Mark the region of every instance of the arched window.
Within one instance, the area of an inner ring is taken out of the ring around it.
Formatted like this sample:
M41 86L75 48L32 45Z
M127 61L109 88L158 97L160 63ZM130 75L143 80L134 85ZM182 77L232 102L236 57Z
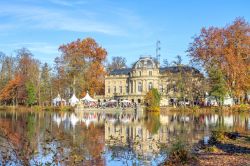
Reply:
M138 84L138 92L142 92L142 83L140 81Z
M116 86L114 86L114 93L116 93Z

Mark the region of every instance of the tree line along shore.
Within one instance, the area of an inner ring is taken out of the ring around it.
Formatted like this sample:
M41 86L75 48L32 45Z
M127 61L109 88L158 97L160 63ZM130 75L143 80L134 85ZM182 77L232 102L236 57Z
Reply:
M65 98L69 98L73 93L80 97L84 96L88 90L91 95L104 95L104 83L105 75L115 69L120 69L126 67L126 59L121 57L113 57L110 62L107 61L108 51L92 38L81 39L59 46L60 55L55 58L53 63L41 63L27 48L23 48L16 50L14 55L7 55L1 52L0 55L0 104L3 105L39 106L46 107L50 106L53 98L59 94ZM199 34L194 37L187 50L187 54L191 59L190 63L203 71L206 82L202 88L221 105L226 96L230 96L238 107L248 107L250 100L250 46L250 24L243 18L236 18L232 23L221 28L215 27L202 28ZM183 86L185 80L183 75L176 84L176 88L180 93L179 100L187 99L189 95L187 90L188 86ZM168 65L168 61L165 59L162 65ZM175 63L174 65L185 66L180 63ZM177 62L181 57L177 56Z

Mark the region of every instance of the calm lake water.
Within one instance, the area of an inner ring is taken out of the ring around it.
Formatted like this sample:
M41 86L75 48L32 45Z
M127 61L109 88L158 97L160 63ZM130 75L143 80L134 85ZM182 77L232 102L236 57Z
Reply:
M60 165L157 165L162 162L167 155L167 151L174 140L182 138L192 144L197 142L210 134L210 131L214 128L223 127L235 131L250 131L250 118L249 114L210 114L186 115L175 113L148 114L136 113L106 113L104 109L102 113L90 112L72 113L60 112L62 113L40 112L0 112L0 155L1 165L40 165L38 164Z

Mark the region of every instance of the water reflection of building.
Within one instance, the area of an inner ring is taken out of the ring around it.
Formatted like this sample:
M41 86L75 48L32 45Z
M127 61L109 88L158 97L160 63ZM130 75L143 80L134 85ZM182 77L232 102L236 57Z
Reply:
M195 130L195 126L192 121L190 121L189 117L185 116L168 116L160 115L159 120L161 125L158 130L154 133L147 128L147 125L144 119L138 119L130 123L118 123L120 124L109 122L111 121L106 121L105 126L105 142L110 146L130 146L136 154L145 160L150 160L155 157L155 155L159 154L160 150L161 150L160 145L169 143L178 136L182 135L186 136L188 135L192 135L189 140L189 142L194 142L202 139L204 135L209 133L204 132L200 132L193 133L193 130ZM180 122L184 125L179 125Z
M198 116L191 115L169 114L162 114L155 117L149 116L145 119L144 115L139 116L133 113L124 113L126 112L114 113L81 112L77 113L71 113L54 115L53 121L59 126L67 124L79 131L83 123L87 130L89 125L98 126L102 126L104 130L104 138L106 147L108 147L109 151L113 151L117 147L123 147L123 150L118 150L127 153L125 149L131 149L136 157L148 162L155 158L157 154L160 154L161 150L161 145L164 144L168 146L175 139L181 137L185 139L190 143L194 143L200 141L204 136L208 136L211 129L217 126L234 127L239 127L240 129L249 130L249 122L248 118L241 119L241 116L230 114L223 115L217 114L202 114ZM73 134L77 136L77 133Z

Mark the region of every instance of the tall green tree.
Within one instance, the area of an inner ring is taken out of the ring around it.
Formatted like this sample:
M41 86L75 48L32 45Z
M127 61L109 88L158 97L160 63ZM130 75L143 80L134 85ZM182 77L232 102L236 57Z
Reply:
M26 104L30 106L34 105L36 101L36 93L34 84L32 82L28 82L27 84L26 82L27 97Z
M216 98L217 102L221 105L223 103L224 99L225 96L227 92L226 83L224 76L225 75L223 75L221 70L215 67L212 67L209 71L210 84L211 86L210 94Z

